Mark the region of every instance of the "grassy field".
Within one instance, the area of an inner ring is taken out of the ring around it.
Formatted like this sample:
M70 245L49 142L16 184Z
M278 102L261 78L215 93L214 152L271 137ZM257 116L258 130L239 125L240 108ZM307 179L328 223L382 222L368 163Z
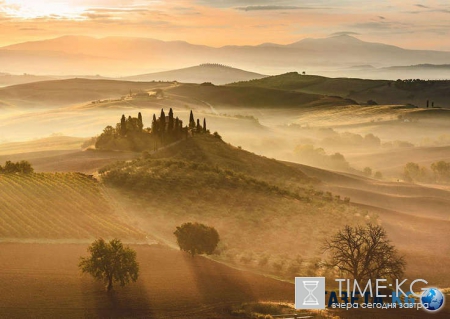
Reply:
M140 276L137 282L124 288L116 287L114 294L107 294L102 283L97 282L88 276L81 276L77 266L80 256L86 256L87 245L65 244L23 244L9 243L0 245L0 279L1 293L0 318L193 318L236 318L229 315L232 305L258 300L293 302L294 285L232 269L201 257L192 258L187 254L158 246L140 245L131 247L137 251L137 259L140 265Z
M97 182L87 176L75 173L57 174L43 174L21 175L12 174L0 175L0 208L0 239L9 241L20 240L63 239L89 240L103 236L109 238L115 237L133 240L143 240L145 236L142 232L138 231L115 215L107 201L104 197Z

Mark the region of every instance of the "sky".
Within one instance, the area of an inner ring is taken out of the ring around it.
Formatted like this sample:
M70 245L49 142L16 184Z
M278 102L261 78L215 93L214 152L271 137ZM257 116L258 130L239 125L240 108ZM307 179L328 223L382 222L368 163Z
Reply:
M116 36L146 37L168 41L178 40L218 47L226 45L254 45L269 42L283 44L293 43L304 38L318 38L341 34L349 34L365 41L385 43L413 49L450 50L450 0L425 0L421 1L387 0L368 1L362 0L305 0L238 0L70 0L0 0L0 46L16 43L57 37L65 35L85 35L97 37Z

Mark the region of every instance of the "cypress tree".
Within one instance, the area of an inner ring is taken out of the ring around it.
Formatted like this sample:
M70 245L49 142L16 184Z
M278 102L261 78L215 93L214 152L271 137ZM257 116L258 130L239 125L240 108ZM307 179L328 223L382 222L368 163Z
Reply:
M126 124L126 119L123 113L121 120L120 134L121 136L125 136L127 131Z
M160 122L160 131L163 132L165 131L165 126L166 128L165 123L166 123L165 118L165 114L163 109L161 109Z
M204 117L203 126L203 131L205 134L207 130L206 125L206 120Z
M133 121L131 116L129 116L126 122L127 132L134 131L135 131L135 128L133 126Z
M197 119L197 127L196 128L197 132L201 133L199 132L201 132L201 128L199 119Z
M189 125L190 128L194 128L195 126L195 121L192 110L191 110L190 114Z
M169 115L168 130L171 131L173 130L174 126L174 121L172 108L170 108Z
M158 131L158 127L157 124L158 124L156 119L156 115L154 114L153 113L152 129L152 133L156 133Z
M174 127L175 131L179 132L178 131L180 130L179 125L179 119L180 118L176 117Z
M143 122L141 112L139 112L138 115L138 125L139 131L142 131L143 127Z

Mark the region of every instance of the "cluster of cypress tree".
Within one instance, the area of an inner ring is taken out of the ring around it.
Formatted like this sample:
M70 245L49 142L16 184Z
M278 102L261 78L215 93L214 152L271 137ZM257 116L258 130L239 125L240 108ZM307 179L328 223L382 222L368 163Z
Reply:
M207 133L206 120L204 117L203 121L203 126L200 125L200 119L197 119L197 121L195 121L194 116L192 110L191 110L190 114L189 125L189 129L190 129L192 133Z
M183 121L176 117L174 120L174 116L172 108L170 108L167 118L165 114L164 109L161 109L161 113L159 118L157 119L155 114L153 114L153 118L151 130L151 134L156 134L160 136L165 134L178 133L182 133L184 130L183 125Z
M208 132L206 128L206 119L203 119L203 127L200 123L200 119L195 120L192 110L190 113L189 126L183 126L183 121L175 116L171 107L167 116L162 108L158 119L154 113L151 128L144 128L142 115L139 111L138 117L134 117L122 115L120 122L116 124L115 128L111 126L107 126L97 140L95 148L102 149L137 150L156 149L160 146L166 145L195 134Z

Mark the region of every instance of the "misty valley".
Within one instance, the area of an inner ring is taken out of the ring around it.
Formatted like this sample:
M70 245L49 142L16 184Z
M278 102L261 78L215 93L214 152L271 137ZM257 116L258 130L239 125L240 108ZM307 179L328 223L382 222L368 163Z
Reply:
M0 161L0 318L267 318L380 318L420 318L428 312L404 309L389 311L373 309L350 312L341 309L301 310L294 308L294 277L325 277L328 290L337 289L336 277L372 282L381 277L394 282L398 278L424 278L447 297L450 291L450 214L450 80L395 78L395 64L378 71L351 70L354 77L334 77L338 68L314 76L295 67L293 55L310 42L303 41L289 47L275 46L264 57L260 47L235 47L241 65L251 53L266 61L280 50L287 55L282 74L270 76L222 64L232 47L217 49L220 63L205 63L185 68L145 74L137 66L144 58L135 52L128 66L137 76L70 76L75 70L68 68L65 75L56 76L35 71L37 75L0 75ZM38 58L48 62L49 47L72 43L68 37L52 41L18 45L8 49L8 59L18 59L31 49L42 51ZM116 263L128 263L134 271L108 272L108 266L96 268L102 252ZM80 39L87 55L101 52L91 46L102 42L106 49L124 39ZM358 44L360 53L369 49L353 37L347 36L327 39L338 46ZM421 62L420 55L412 49L404 58L413 63ZM162 50L167 43L150 43L145 50ZM432 317L445 318L450 314L447 305ZM78 55L58 57L54 67L69 59L80 59ZM84 68L92 68L100 57L85 59ZM199 51L195 58L207 56L208 48L188 48ZM436 60L445 63L448 53L433 53ZM350 246L345 259L338 248L344 243ZM128 52L125 46L112 60ZM109 69L103 59L98 70ZM383 243L383 251L376 253L377 243ZM370 44L373 50L382 50L381 45ZM187 65L185 59L173 64ZM318 61L329 57L324 52ZM316 39L315 46L325 43Z

